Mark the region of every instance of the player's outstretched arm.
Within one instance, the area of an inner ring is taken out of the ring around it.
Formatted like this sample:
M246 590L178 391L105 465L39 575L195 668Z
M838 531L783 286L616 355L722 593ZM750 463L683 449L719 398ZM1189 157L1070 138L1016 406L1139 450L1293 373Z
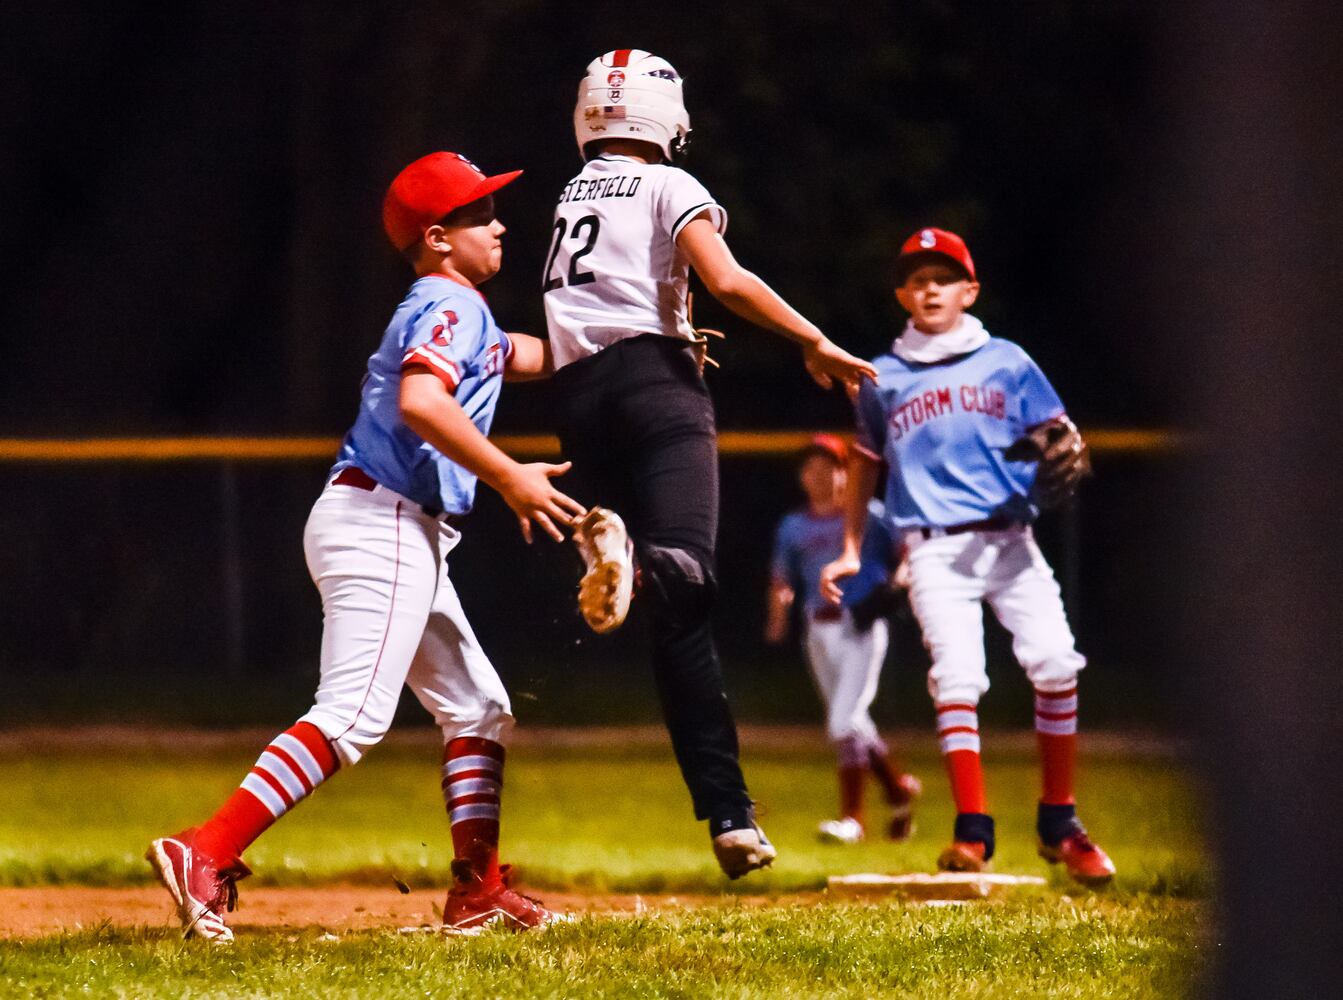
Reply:
M871 364L848 353L833 343L814 325L789 305L761 279L738 263L706 212L685 225L676 241L711 294L737 315L761 327L786 337L802 346L807 370L822 387L829 388L833 378L855 386L861 378L876 379L876 370Z
M868 501L872 497L880 471L878 462L856 450L851 450L848 462L848 474L844 498L845 531L843 551L839 557L822 568L820 579L820 590L823 597L832 604L839 604L843 596L839 582L856 574L861 566L860 553L868 516Z
M509 333L508 338L512 346L511 351L504 374L505 381L512 382L535 380L548 377L554 373L553 359L549 341L528 335L517 333Z
M571 464L518 463L489 441L473 423L437 376L427 369L411 366L403 373L399 401L400 413L407 426L443 454L475 474L499 493L517 516L524 539L531 543L533 522L556 541L565 540L558 525L566 525L587 511L575 500L554 488L550 480L567 472Z
M766 644L775 645L783 643L787 637L789 629L789 613L795 598L794 590L782 580L776 578L771 580L767 597L767 613L763 637Z

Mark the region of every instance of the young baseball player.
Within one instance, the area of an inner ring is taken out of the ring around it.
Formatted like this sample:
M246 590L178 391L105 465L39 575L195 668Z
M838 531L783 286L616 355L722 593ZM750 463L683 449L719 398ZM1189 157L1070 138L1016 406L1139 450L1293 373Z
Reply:
M868 775L876 778L892 811L886 834L893 840L904 840L911 834L913 803L922 788L917 778L901 771L892 759L870 715L888 646L888 624L884 616L856 617L850 607L873 588L887 582L894 571L891 558L893 549L876 500L864 540L865 571L848 583L843 606L832 605L820 595L820 569L842 553L845 521L843 506L848 449L842 438L820 433L802 450L798 478L808 504L784 516L776 530L764 640L775 645L787 639L791 609L801 603L807 661L826 710L827 735L837 751L841 816L821 822L818 832L821 839L842 844L855 844L865 837L864 797Z
M736 727L725 697L709 620L716 590L715 553L718 510L717 446L713 407L702 376L702 347L688 318L687 291L691 267L714 296L739 315L800 345L809 372L823 385L872 375L871 366L838 348L759 279L736 263L722 238L727 213L695 178L675 165L690 133L680 77L668 62L640 49L610 51L590 63L579 88L573 123L584 166L559 196L543 278L544 300L555 367L560 442L592 496L625 515L640 571L640 596L650 624L654 673L667 728L698 819L708 820L716 857L726 874L734 878L769 864L777 853L758 827L739 764ZM585 584L579 600L591 625L601 631L623 612L620 588L634 572L623 544L624 527L596 514L576 532L581 541L591 533L605 539L586 553L589 563L616 569Z
M1034 540L1031 526L1044 499L1056 494L1058 469L1073 469L1086 448L1049 381L1019 345L991 336L967 311L980 291L971 257L960 237L938 229L923 229L903 244L895 272L896 297L911 318L889 353L877 358L878 381L861 387L857 404L857 445L850 465L844 553L822 571L822 586L830 600L838 599L837 581L857 571L867 505L883 459L890 469L885 491L887 515L909 551L910 601L933 661L927 683L936 707L940 740L957 809L953 842L938 859L940 869L981 871L994 854L994 823L986 807L976 706L990 684L986 675L981 602L986 601L1013 637L1013 650L1035 689L1035 723L1043 773L1037 819L1040 855L1084 883L1101 884L1116 871L1107 854L1091 841L1076 814L1074 795L1078 674L1086 660L1076 651L1055 578ZM1020 457L1021 443L1043 433L1053 442L1042 462Z
M312 710L271 742L240 786L206 823L152 842L147 857L172 895L186 934L223 942L233 939L223 913L234 906L236 881L250 873L240 857L249 844L341 767L356 764L389 730L403 684L410 687L443 732L442 788L452 828L454 884L444 906L445 930L470 934L496 922L519 930L544 925L553 914L510 889L498 855L500 800L506 743L514 723L507 694L465 617L444 561L460 539L460 519L471 510L478 477L496 489L514 511L529 542L534 525L553 537L584 508L551 485L568 465L518 464L486 440L503 377L538 377L551 367L543 340L500 331L477 287L500 270L502 225L495 217L492 193L517 177L520 171L487 177L459 154L438 152L411 163L392 181L382 214L388 238L415 268L416 277L368 364L357 418L307 522L304 544L308 567L322 598L324 617L319 684Z

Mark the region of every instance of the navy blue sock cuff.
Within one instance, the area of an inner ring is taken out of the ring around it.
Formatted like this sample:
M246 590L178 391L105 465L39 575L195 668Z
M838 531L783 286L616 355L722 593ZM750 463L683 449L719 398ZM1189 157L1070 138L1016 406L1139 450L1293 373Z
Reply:
M954 840L964 842L977 842L985 844L985 860L991 859L995 850L995 833L994 820L990 815L979 813L961 813L956 816L954 828Z
M1076 810L1074 804L1058 805L1042 803L1038 803L1037 818L1037 832L1044 845L1055 846L1068 836L1082 829L1076 817Z

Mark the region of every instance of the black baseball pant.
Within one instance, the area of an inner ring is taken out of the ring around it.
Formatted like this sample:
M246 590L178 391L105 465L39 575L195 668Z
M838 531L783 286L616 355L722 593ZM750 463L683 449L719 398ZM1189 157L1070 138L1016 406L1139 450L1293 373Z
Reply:
M615 509L627 523L641 575L637 600L649 619L653 670L664 719L698 819L711 819L714 834L750 824L751 806L740 767L736 727L725 695L720 664L711 631L711 616L716 592L715 551L719 501L717 440L713 404L687 342L649 333L620 341L595 355L561 368L554 378L558 399L558 430L564 453L572 462L577 499Z

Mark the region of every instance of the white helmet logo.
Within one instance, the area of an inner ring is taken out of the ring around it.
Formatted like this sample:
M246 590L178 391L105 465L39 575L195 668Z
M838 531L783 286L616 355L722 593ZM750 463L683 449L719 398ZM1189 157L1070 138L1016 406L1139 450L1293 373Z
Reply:
M924 229L920 235L920 246L925 249L930 249L935 247L937 243L936 234L930 229Z
M625 80L625 74L620 70L614 70L608 74L607 81L608 85L613 88L621 88Z

